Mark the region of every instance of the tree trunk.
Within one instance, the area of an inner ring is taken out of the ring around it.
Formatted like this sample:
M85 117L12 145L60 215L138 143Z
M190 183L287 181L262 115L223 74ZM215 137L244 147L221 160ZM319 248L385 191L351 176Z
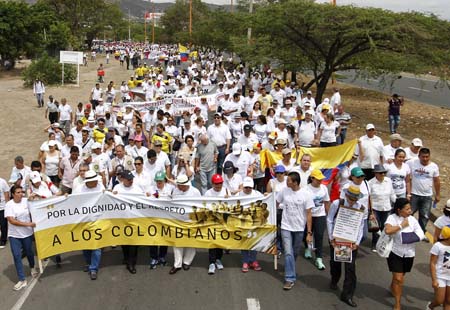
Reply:
M320 104L322 101L323 96L326 90L327 85L332 75L332 71L330 70L324 70L322 78L318 81L320 82L316 83L317 87L315 101L316 99L316 104Z

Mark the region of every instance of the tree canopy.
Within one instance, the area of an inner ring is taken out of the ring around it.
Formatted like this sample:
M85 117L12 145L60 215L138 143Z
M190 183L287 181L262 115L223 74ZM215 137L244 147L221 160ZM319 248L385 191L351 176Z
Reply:
M399 13L373 8L359 8L351 6L333 6L326 4L317 4L310 1L292 0L259 7L247 20L253 31L253 38L249 46L244 38L234 37L234 48L245 61L257 63L273 60L284 69L304 72L314 76L304 89L309 89L314 83L317 87L317 99L320 100L333 73L342 70L354 70L363 71L375 76L388 72L397 72L406 71L414 73L421 73L432 68L442 68L448 64L449 54L450 23L433 16L426 16L420 13Z

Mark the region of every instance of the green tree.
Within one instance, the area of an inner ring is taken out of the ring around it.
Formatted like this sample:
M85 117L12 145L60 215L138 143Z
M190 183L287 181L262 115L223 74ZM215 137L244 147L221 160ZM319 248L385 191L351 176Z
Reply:
M85 41L90 47L94 38L106 36L107 33L113 40L115 36L120 30L120 29L127 26L123 18L123 14L117 3L104 0L78 0L74 1L58 0L39 0L39 2L47 5L59 16L63 16L69 27L73 36L77 37L79 42Z
M234 38L235 48L245 60L256 62L270 59L287 70L302 71L314 77L305 85L305 90L316 84L317 90L316 100L320 101L328 83L334 72L345 70L356 70L373 76L404 71L415 73L422 73L430 68L443 68L449 61L449 50L450 23L431 16L418 13L399 13L373 8L359 8L351 6L333 6L326 4L318 4L302 0L293 0L260 7L248 20L253 30L253 38L250 47L243 38Z

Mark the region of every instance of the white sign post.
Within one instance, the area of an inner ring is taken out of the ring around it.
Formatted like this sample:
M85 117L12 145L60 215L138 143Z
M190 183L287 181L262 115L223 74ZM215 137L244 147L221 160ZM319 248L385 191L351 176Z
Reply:
M69 51L60 51L60 62L62 65L62 85L64 85L64 64L76 64L77 66L77 84L76 84L79 88L80 69L80 65L83 64L83 52Z

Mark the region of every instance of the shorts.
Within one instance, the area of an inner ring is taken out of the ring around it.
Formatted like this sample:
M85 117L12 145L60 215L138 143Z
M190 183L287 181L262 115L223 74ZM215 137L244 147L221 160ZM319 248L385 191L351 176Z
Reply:
M450 280L448 280L439 278L437 279L438 283L440 289L441 288L450 287Z
M390 272L401 273L406 273L411 271L413 265L414 257L401 257L391 252L387 260L388 265L389 269Z

